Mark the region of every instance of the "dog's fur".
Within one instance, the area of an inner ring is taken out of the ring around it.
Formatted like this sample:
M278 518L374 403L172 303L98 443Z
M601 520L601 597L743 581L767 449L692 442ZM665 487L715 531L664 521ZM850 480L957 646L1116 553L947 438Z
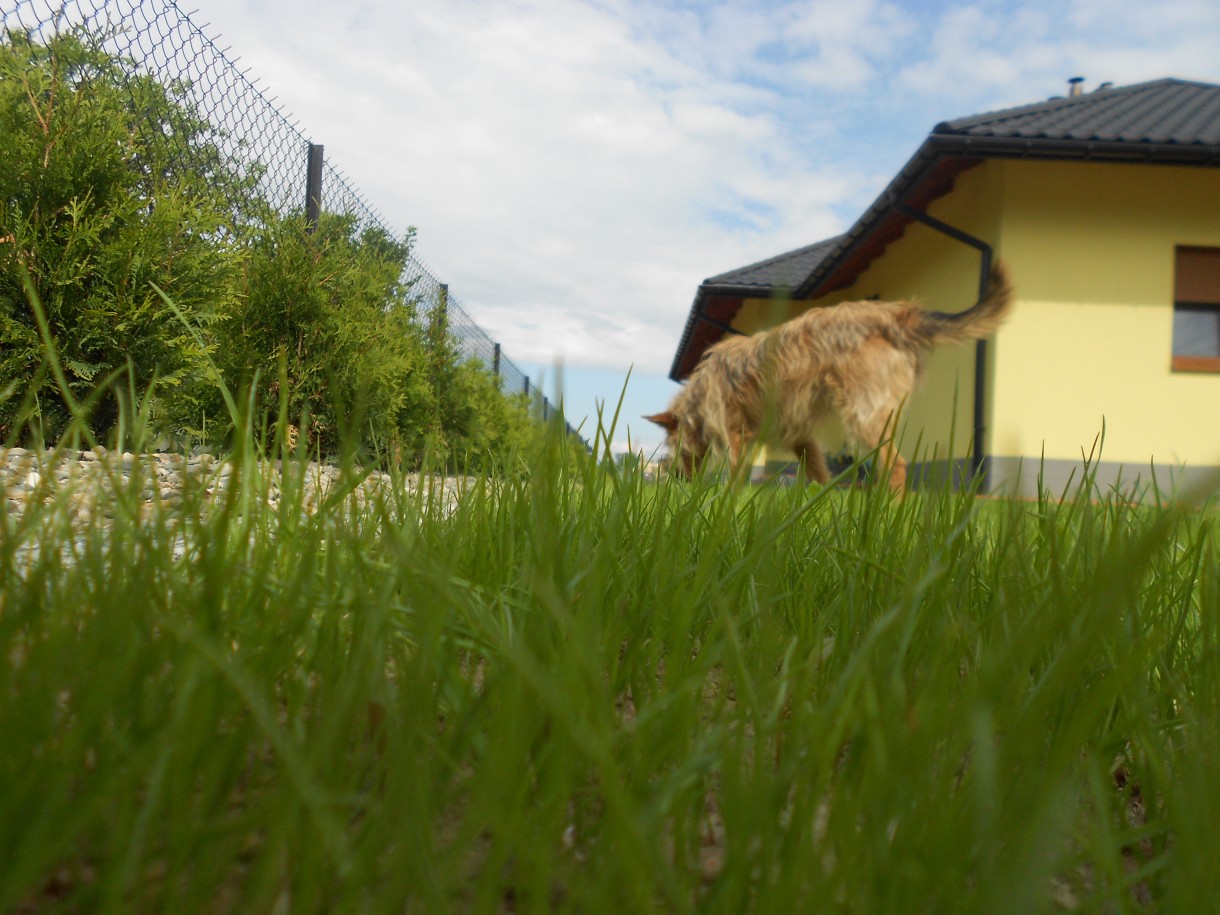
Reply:
M926 355L936 344L984 338L992 334L1006 317L1012 305L1012 287L1005 267L998 260L992 267L985 295L974 307L956 315L924 310L915 301L855 301L812 310L775 328L750 336L731 336L710 347L666 411L645 418L665 428L675 470L689 477L709 453L727 458L734 473L748 455L751 443L760 438L787 448L798 457L806 473L822 484L830 478L825 458L814 436L820 420L836 413L854 443L868 449L878 448L880 463L890 469L890 487L901 492L905 485L907 466L892 442L899 408L907 401L922 370Z

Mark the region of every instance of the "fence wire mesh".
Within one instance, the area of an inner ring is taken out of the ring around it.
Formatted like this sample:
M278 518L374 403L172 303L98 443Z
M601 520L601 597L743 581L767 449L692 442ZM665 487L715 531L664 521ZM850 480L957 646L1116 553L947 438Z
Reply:
M184 11L172 0L60 0L15 0L5 0L0 9L4 31L24 33L36 40L45 40L60 32L76 29L135 73L145 74L174 89L181 101L209 126L208 143L221 152L240 176L255 179L255 193L282 214L305 209L310 140L251 74ZM462 358L477 360L488 371L495 373L504 392L532 394L529 377L501 351L500 347L425 264L412 255L403 274L423 304L447 309L446 320L450 335ZM394 236L384 219L331 163L323 164L321 209L351 217L359 227L375 226ZM545 417L551 408L544 398L540 403ZM188 161L194 150L187 147L180 152ZM244 208L235 201L235 213Z

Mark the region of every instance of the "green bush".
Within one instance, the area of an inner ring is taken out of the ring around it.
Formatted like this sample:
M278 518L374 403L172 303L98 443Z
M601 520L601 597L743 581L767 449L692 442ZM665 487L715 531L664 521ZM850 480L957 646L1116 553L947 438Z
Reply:
M155 418L166 428L193 424L206 400L204 365L207 353L164 305L152 284L164 288L193 323L206 328L231 307L235 260L222 230L235 216L225 202L241 182L231 175L221 180L224 158L210 140L208 128L182 100L183 92L130 73L130 65L92 48L80 33L59 34L43 45L16 31L0 35L0 342L0 391L11 387L15 393L0 403L0 437L57 436L67 418L64 397L49 374L42 371L44 350L25 285L27 275L42 306L73 397L83 399L110 373L123 372L115 388L160 391L150 401ZM88 420L94 434L105 437L117 419L117 396L100 401ZM176 165L175 149L193 148L199 166L188 169Z
M466 410L455 411L449 426L449 451L452 461L474 471L488 470L511 456L525 453L531 444L536 444L543 433L543 426L532 413L530 399L525 394L507 395L501 392L496 379L477 362L467 362L458 366L453 374L452 398L459 404L466 405Z
M152 431L216 443L229 439L233 427L216 376L243 399L256 418L289 425L311 449L330 455L350 445L417 465L425 453L456 468L483 469L520 450L538 431L524 398L505 397L493 376L461 357L448 330L444 300L423 305L405 276L414 230L399 240L377 227L362 228L352 216L324 214L312 233L300 214L279 215L257 191L262 165L228 158L220 135L193 109L185 83L165 85L100 49L104 35L78 30L56 35L44 44L19 31L0 33L0 440L55 440L68 424L70 402L97 398L85 421L88 433L103 440L120 438L120 403L138 397ZM67 391L50 368L34 305L40 302Z
M448 325L446 293L426 303L404 277L413 239L413 229L400 242L376 227L361 230L351 217L324 213L312 234L300 214L270 221L251 237L239 304L228 320L217 327L227 383L235 390L252 391L255 409L269 417L283 407L285 419L305 436L308 446L332 454L346 445L384 453L415 467L428 455L453 470L479 471L499 465L534 441L541 432L525 397L502 394L497 379L477 362L462 358Z
M374 446L394 445L413 454L422 446L428 418L434 411L434 396L428 370L428 354L415 318L410 286L402 278L412 236L398 242L376 227L359 231L352 217L323 214L313 235L300 215L269 220L249 237L238 305L216 328L222 369L230 388L251 392L255 409L276 416L283 401L288 421L299 426L311 446L333 453L344 441Z
M530 398L524 394L512 395L502 392L497 378L476 361L462 361L447 321L448 305L444 291L440 300L428 311L425 333L430 360L429 369L436 395L428 429L428 445L432 451L445 457L450 468L472 471L486 470L521 452L529 444L538 440L541 430L530 410Z

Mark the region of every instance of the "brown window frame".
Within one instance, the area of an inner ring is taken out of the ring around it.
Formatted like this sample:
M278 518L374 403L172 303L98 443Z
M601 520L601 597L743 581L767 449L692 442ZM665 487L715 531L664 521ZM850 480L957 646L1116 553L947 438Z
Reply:
M1198 356L1173 356L1172 361L1172 370L1179 372L1220 373L1220 357Z
M1175 319L1180 307L1215 309L1220 322L1220 247L1186 246L1176 246L1175 251L1174 299L1173 303ZM1170 366L1174 372L1220 373L1220 353L1213 355L1182 355L1173 352Z

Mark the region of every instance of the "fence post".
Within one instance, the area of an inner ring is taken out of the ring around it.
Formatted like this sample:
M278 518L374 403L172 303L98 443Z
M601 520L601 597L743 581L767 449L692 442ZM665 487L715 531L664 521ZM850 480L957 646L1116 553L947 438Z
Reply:
M308 146L307 165L306 198L305 206L307 226L307 230L311 235L317 230L320 217L322 186L322 175L324 159L323 153L324 149L323 145L310 142Z
M448 340L448 312L449 290L448 284L438 282L436 304L428 318L428 341L431 348L434 352L442 350Z
M528 376L525 376L524 381L524 385L523 390L525 395L528 397L530 390L530 380Z
M493 364L492 368L493 376L499 378L500 373L501 351L501 344L497 342L498 343L494 343L493 354Z

